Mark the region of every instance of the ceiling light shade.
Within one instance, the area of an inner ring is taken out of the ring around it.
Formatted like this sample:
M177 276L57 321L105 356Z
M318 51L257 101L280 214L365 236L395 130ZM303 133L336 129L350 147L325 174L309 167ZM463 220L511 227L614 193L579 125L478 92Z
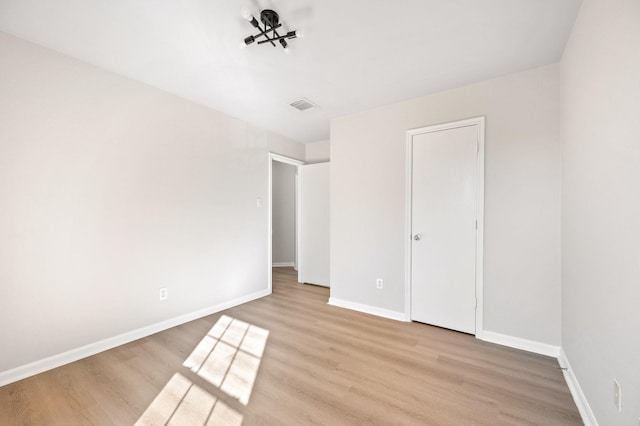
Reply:
M258 34L248 36L244 40L245 45L251 44L257 41L257 44L262 44L269 43L273 46L276 46L277 41L286 51L288 46L286 39L298 38L296 31L290 31L283 35L280 35L277 30L282 27L278 13L270 9L265 9L260 12L260 20L262 25L247 11L242 10L242 15L256 28L260 31Z
M241 17L246 20L249 21L251 21L253 17L251 13L248 8L244 7L241 11Z

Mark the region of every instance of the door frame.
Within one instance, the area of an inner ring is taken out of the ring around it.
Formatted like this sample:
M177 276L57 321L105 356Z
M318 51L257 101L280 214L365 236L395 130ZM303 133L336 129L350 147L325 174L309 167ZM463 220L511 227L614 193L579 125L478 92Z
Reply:
M405 248L405 321L412 321L411 317L412 235L412 212L413 144L413 137L417 135L476 125L478 126L477 184L476 203L476 217L477 223L476 240L475 285L476 307L475 338L482 338L483 330L483 267L484 235L484 164L485 142L485 117L481 116L468 119L406 130L406 147L405 224L405 235L406 239Z
M267 247L268 253L267 257L268 269L268 292L272 293L272 275L273 255L272 251L273 213L273 162L275 161L291 165L296 167L295 180L295 217L296 225L295 234L296 232L295 254L294 263L297 269L298 250L299 242L298 240L299 236L298 228L299 224L299 208L298 204L299 196L298 173L298 168L306 163L304 161L298 160L275 153L268 152L268 161L269 165L268 170L268 230Z

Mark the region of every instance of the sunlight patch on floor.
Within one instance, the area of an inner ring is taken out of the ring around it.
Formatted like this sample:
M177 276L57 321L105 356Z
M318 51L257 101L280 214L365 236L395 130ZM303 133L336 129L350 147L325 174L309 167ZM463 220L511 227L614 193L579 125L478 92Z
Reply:
M237 401L246 406L249 402L269 334L268 330L261 328L223 314L182 365L187 369L183 374L176 372L139 419L135 425L165 425L169 424L182 425L226 425L233 426L242 424L243 415L215 395L193 382L186 376L193 374Z
M183 365L202 378L223 391L228 395L237 399L244 405L248 404L255 380L266 344L269 332L264 329L224 315L219 320L195 349Z
M223 402L192 382L177 372L169 381L135 424L136 426L159 425L219 425L238 426L242 424L243 416Z

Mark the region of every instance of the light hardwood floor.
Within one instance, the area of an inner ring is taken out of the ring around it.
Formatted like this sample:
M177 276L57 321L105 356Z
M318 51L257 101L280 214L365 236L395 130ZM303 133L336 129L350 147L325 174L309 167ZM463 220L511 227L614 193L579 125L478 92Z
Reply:
M392 321L327 305L328 288L297 284L292 268L274 268L273 295L185 324L62 367L0 388L0 425L152 424L289 425L323 424L332 425L362 424L471 425L577 425L582 423L555 359L479 341L471 336L421 324Z

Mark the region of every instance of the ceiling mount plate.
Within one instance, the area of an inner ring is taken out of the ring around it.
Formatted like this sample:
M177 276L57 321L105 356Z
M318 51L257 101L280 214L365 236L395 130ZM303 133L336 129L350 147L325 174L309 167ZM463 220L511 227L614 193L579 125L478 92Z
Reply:
M276 27L279 23L279 15L274 11L270 9L264 9L266 10L262 10L260 14L260 18L262 23L269 27Z

